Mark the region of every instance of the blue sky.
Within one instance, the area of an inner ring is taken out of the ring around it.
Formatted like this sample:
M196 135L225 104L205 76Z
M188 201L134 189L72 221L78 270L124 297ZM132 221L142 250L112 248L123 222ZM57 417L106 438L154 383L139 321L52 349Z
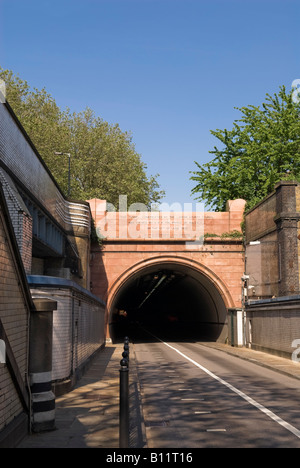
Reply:
M166 192L165 203L189 203L195 200L190 194L194 183L190 181L190 171L197 170L194 161L205 163L213 158L209 151L219 142L210 134L210 130L232 128L233 121L241 115L234 107L262 104L267 93L274 94L282 84L290 89L293 80L300 78L300 0L58 0L0 0L0 66L12 70L33 87L44 88L53 96L60 107L79 112L89 106L99 116L111 123L118 123L123 131L130 131L137 150L148 167L148 174L160 174L159 182Z

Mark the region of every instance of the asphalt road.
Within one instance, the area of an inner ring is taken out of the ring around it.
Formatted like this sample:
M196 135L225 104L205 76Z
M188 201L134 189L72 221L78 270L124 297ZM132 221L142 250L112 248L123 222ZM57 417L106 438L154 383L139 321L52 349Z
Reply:
M142 340L133 344L137 365L146 435L148 448L300 448L300 385L298 381L257 365L209 348L197 342L178 342L160 341L148 336L148 341Z

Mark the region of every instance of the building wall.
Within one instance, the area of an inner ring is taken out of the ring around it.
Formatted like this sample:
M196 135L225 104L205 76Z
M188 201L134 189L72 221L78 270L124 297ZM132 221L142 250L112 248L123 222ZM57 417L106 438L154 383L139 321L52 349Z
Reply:
M32 285L32 295L38 298L53 298L59 306L54 312L53 343L53 382L55 386L68 382L65 388L72 386L89 361L92 355L105 344L105 330L104 323L105 305L89 292L90 284L89 264L90 255L91 214L89 204L84 201L67 200L47 167L14 114L8 103L2 103L0 109L0 205L5 207L5 219L0 218L0 314L1 324L0 331L4 337L2 324L7 335L24 385L21 389L21 393L27 385L29 344L31 338L29 331L30 307L34 307L28 284L28 280L34 270L41 275L42 280L38 286ZM23 407L7 366L0 364L0 446L8 429L23 412ZM50 288L44 275L48 273L55 281ZM24 393L24 407L26 407L28 395ZM65 277L70 278L69 281L61 279Z
M67 200L61 191L55 180L15 116L8 103L0 105L0 167L6 178L11 178L9 191L14 183L18 198L21 194L26 203L33 209L30 214L33 219L33 229L38 231L38 219L43 219L50 230L70 238L70 244L75 245L75 250L80 248L80 252L76 252L77 256L81 258L82 271L73 275L71 279L89 290L89 276L88 267L91 218L90 209L88 203L84 201ZM29 220L23 217L18 220L14 220L14 226L19 245L25 260L25 248L27 241L24 236L28 234L26 230ZM66 274L62 264L51 264L51 268L58 276ZM15 206L10 205L11 215L13 219L16 212ZM31 239L33 244L33 235L39 240L40 232L33 232ZM25 263L27 272L31 269L27 258ZM41 241L47 244L47 235ZM60 252L61 258L64 257L65 252Z
M41 298L46 297L57 302L57 309L53 313L53 346L52 369L52 382L56 388L66 384L72 388L82 368L89 360L94 353L105 345L105 329L104 324L105 308L105 304L96 297L79 287L74 282L57 278L30 276L28 278L30 285L32 296Z
M300 204L300 186L295 182L284 182L277 184L274 192L267 197L249 212L245 216L246 245L245 266L246 274L250 276L248 284L248 300L256 300L300 294L299 267L300 241L299 236Z
M114 295L120 285L134 273L145 267L152 265L167 264L177 265L203 275L209 283L217 289L223 301L223 306L229 308L241 308L241 278L244 272L244 252L242 236L234 237L237 230L241 235L241 226L245 204L244 200L236 200L228 203L228 211L220 213L213 213L205 212L194 214L157 212L123 212L115 213L106 211L106 202L94 199L89 201L96 228L100 234L105 236L101 245L94 244L92 248L91 263L91 286L93 293L102 298L107 304L107 322L109 319Z
M18 257L17 245L13 242L13 236L5 212L4 200L1 194L0 201L0 307L0 318L16 361L19 371L25 387L26 387L26 375L28 371L28 323L30 310L28 300L24 291L26 279ZM11 374L7 364L0 364L0 444L1 446L2 431L7 429L24 413L24 409L12 378Z
M285 298L280 298L250 302L247 308L247 313L246 328L247 332L246 341L253 349L259 350L291 359L292 355L295 350L293 344L294 340L300 340L300 296L292 296Z
M298 221L297 235L298 243L298 262L299 280L299 285L300 283L300 221ZM300 183L296 188L296 211L300 213Z
M93 245L91 268L91 279L93 293L107 301L110 290L115 282L128 270L140 262L161 257L163 262L165 257L170 255L174 258L184 258L188 262L200 264L223 282L232 299L230 306L241 307L241 277L244 271L244 253L242 238L223 238L224 233L241 232L245 202L241 200L229 201L228 206L228 211L219 213L209 212L201 213L197 221L195 213L187 214L185 219L183 213L138 213L134 212L124 213L106 213L106 202L94 199L89 201L96 228L104 237L102 247ZM199 246L195 241L202 237L202 242ZM125 229L122 219L126 215Z
M3 166L8 169L13 177L19 180L30 193L56 220L67 231L72 230L72 226L83 226L89 228L90 216L87 204L83 202L73 202L66 200L50 172L32 144L11 110L8 105L4 104L0 106L0 161Z
M251 347L286 357L291 358L294 349L292 345L294 340L300 339L300 278L299 274L300 258L300 185L296 182L284 181L276 185L274 192L245 215L246 233L246 261L245 270L249 278L247 282L248 294L246 305L246 344Z
M0 167L0 181L6 201L7 206L20 252L24 267L27 274L31 273L32 259L32 232L33 227L32 218L15 185L6 172Z

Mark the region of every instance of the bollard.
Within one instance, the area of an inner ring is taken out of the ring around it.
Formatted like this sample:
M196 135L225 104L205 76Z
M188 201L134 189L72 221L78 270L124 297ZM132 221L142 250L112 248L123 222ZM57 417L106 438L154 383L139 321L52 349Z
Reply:
M122 356L127 360L128 364L129 367L129 338L127 337L125 337L124 342L124 353L123 351Z
M121 367L120 370L120 397L119 420L119 448L129 448L129 374L128 361L123 358L120 362Z

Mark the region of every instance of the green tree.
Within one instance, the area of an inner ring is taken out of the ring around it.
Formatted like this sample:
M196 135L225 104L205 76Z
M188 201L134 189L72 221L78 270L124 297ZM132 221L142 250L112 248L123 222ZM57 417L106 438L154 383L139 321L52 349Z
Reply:
M283 85L275 96L266 95L266 101L260 106L251 106L238 108L242 115L240 119L235 121L232 130L216 130L211 132L222 144L221 150L216 147L210 153L216 155L211 162L201 165L195 162L199 170L192 172L191 180L197 183L191 192L199 199L205 200L207 204L218 211L224 211L228 199L242 198L247 201L247 208L249 209L274 190L275 184L285 178L300 180L300 121L299 114L300 106L293 98L292 92L288 94Z
M105 199L117 207L119 195L128 195L128 204L137 203L142 203L148 206L161 200L165 193L160 189L157 179L158 175L148 177L146 165L136 151L130 133L121 131L118 124L112 125L100 118L95 116L94 112L88 108L78 113L72 113L69 109L61 110L51 95L45 90L31 89L27 82L14 75L12 71L0 69L0 78L6 82L7 98L9 103L56 180L64 192L68 192L68 157L64 155L55 155L55 152L67 153L71 154L71 199L85 199L96 198Z
M142 203L148 206L152 203L158 202L164 193L160 191L155 177L148 178L146 174L146 166L141 160L141 156L136 152L130 133L121 131L119 124L111 125L95 116L91 109L86 109L83 113L73 114L70 124L70 131L72 143L72 170L73 178L72 193L76 193L76 197L89 199L95 197L106 199L117 207L120 195L128 195L128 204L137 203Z

